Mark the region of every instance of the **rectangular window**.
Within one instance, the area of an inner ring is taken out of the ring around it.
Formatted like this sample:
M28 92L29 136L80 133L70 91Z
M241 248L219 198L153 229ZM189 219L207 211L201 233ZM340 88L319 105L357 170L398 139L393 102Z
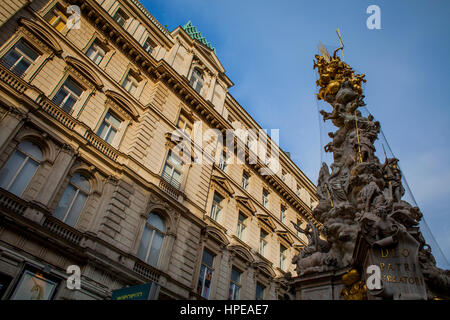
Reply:
M259 282L257 282L256 287L256 300L264 300L264 298L265 286L263 285Z
M221 204L224 198L220 196L216 191L214 194L213 202L211 210L211 218L217 221L218 221L222 208Z
M241 279L241 272L233 267L232 266L230 285L229 291L229 295L228 299L231 300L238 300L240 299Z
M190 136L192 132L192 127L193 129L192 123L186 116L180 113L179 118L177 123L177 127L186 133L186 134Z
M211 282L213 271L213 267L214 255L205 249L203 252L202 261L199 278L198 280L197 291L198 294L207 299L209 298Z
M195 68L192 73L190 80L190 84L200 95L203 85L203 76L201 71L197 68Z
M242 177L242 187L246 190L248 191L249 182L249 178L248 174L244 171Z
M267 239L268 233L263 229L261 229L260 232L260 241L259 252L263 257L265 254L265 253L267 245Z
M237 237L242 240L244 240L245 232L245 228L246 228L245 224L245 220L248 218L240 212L239 213L238 217L237 232Z
M114 140L114 138L119 130L121 125L121 120L109 111L106 114L102 123L97 131L97 135L111 145Z
M286 209L282 204L280 207L280 221L283 223L287 222L286 221Z
M62 32L67 22L67 17L64 12L63 8L57 5L53 9L49 11L45 17L45 20L57 30L60 32Z
M284 182L287 182L285 181L286 179L286 173L282 168L281 176L281 180Z
M122 87L131 94L135 94L136 91L138 86L139 81L135 75L133 75L131 71L129 71L122 84Z
M40 55L25 41L21 39L2 57L1 62L4 66L19 76L23 76L28 69L38 57Z
M223 152L220 157L219 160L219 161L218 165L221 170L225 171L225 170L227 166L227 156L226 152Z
M262 204L266 209L268 206L268 191L264 189L263 188L262 199Z
M299 197L301 197L301 188L299 187L296 192L296 195ZM298 181L297 184L298 185L299 185Z
M128 19L128 17L123 10L119 9L118 9L114 15L113 18L120 26L124 27L125 23Z
M284 247L281 243L280 246L280 268L281 270L285 270L286 258L287 251L286 247Z
M94 41L91 45L86 53L86 54L95 64L99 65L105 55L105 51L102 47L97 41Z
M74 104L79 100L83 90L71 77L68 77L53 98L52 101L66 112L71 114Z
M180 159L170 151L168 155L163 169L162 176L164 179L176 188L179 189L181 185L182 167L182 163Z
M156 46L154 44L150 39L151 38L147 38L144 44L143 43L143 48L147 53L151 54Z

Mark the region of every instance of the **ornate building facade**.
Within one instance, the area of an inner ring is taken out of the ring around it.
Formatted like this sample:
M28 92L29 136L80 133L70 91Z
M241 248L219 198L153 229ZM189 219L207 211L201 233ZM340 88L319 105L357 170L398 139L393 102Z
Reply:
M109 299L112 291L123 287L152 282L159 285L159 299L284 299L290 296L286 280L290 273L295 273L291 260L307 242L305 236L296 230L293 224L305 227L309 221L318 225L310 213L317 202L315 186L290 159L286 153L280 151L278 172L270 171L267 161L255 160L250 141L257 138L268 143L273 141L267 134L256 137L261 128L227 90L233 86L211 45L190 22L169 32L136 0L54 0L22 1L17 0L0 3L0 299ZM196 130L224 133L239 129L250 131L248 141L233 136L234 146L224 145L219 139L198 143L191 138ZM175 148L173 132L178 132L192 144L191 160L198 151L203 155L201 163L186 161ZM71 264L81 268L81 290L67 289L67 269ZM226 160L240 156L245 160L241 163ZM272 174L261 174L264 169Z

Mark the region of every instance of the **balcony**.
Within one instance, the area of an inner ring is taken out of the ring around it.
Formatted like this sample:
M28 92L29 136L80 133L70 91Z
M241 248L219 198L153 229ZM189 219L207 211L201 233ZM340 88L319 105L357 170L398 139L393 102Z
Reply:
M160 272L156 269L149 265L141 262L138 260L136 260L133 269L134 272L140 275L146 279L153 282L158 283L160 276Z
M9 211L15 213L13 214L23 215L25 211L27 208L27 202L10 193L2 188L0 188L0 207L1 207Z
M179 196L184 194L183 193L180 189L179 189L181 185L178 181L167 175L164 172L160 179L159 186L159 187L167 193L172 197L178 200Z
M54 217L48 211L34 203L22 199L7 191L0 187L0 207L4 209L13 215L18 215L27 217L25 213L27 209L36 210L38 214L44 214L43 221L39 224L45 229L55 235L76 245L80 244L83 237L82 233L73 228Z
M3 59L0 62L0 79L14 89L19 93L23 94L28 87L28 85L20 76L9 70L8 66L5 66L5 63Z
M42 226L54 234L76 245L80 245L83 236L80 232L57 219L52 216L46 216L43 222Z
M85 134L85 137L90 144L95 148L104 154L111 159L115 161L116 161L119 155L116 149L99 137L93 132L91 130L87 130Z
M43 110L51 116L61 123L66 127L71 130L75 127L76 123L76 120L71 116L64 111L44 95L40 94L42 95L37 96L36 103L41 106L42 110Z

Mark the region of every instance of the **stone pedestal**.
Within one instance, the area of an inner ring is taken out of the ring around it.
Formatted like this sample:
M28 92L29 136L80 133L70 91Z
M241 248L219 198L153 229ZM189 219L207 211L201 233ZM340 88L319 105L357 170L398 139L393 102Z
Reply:
M418 258L419 244L408 232L404 231L393 237L386 239L395 238L394 242L381 245L370 245L359 233L355 247L354 258L355 263L362 266L362 270L366 270L370 266L376 266L380 269L381 288L377 290L368 290L368 300L390 299L397 300L423 300L427 299L427 291L425 281L422 274ZM362 278L365 282L368 275L364 274Z
M299 300L344 300L340 295L340 291L346 286L342 283L342 275L346 274L347 268L339 270L315 273L305 275L293 278L292 283L295 289L296 299Z

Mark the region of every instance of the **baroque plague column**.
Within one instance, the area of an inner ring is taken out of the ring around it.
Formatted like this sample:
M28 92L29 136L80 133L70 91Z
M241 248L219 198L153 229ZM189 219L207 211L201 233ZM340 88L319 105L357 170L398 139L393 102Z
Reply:
M330 57L325 49L321 49L322 55L315 55L314 69L318 70L318 100L323 100L333 107L332 112L320 111L324 121L331 120L337 130L328 134L332 141L325 146L325 151L333 153L333 161L330 168L323 162L319 174L317 191L320 201L313 214L323 225L321 232L327 240L318 238L318 230L311 226L302 232L308 234L309 245L292 260L296 264L298 276L293 281L299 299L429 299L437 297L448 297L450 290L449 272L438 268L430 249L421 233L418 225L422 217L420 210L402 199L405 192L401 180L402 176L397 164L399 159L386 157L384 164L376 157L374 143L380 131L380 123L371 115L364 117L358 108L365 105L361 83L366 82L364 74L355 74L354 70L336 55L342 46ZM366 274L368 266L378 266L380 270L381 285L369 291L366 287Z

